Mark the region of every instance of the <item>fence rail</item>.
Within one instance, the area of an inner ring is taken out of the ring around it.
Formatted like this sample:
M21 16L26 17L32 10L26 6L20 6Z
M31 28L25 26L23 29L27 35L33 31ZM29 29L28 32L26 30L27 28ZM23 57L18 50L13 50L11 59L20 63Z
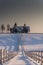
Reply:
M30 57L34 60L39 63L41 63L41 65L43 65L43 51L28 51L30 52L25 52L26 55Z
M4 49L5 50L0 49L0 64L4 63L11 59L17 55L17 52L11 52L7 51Z

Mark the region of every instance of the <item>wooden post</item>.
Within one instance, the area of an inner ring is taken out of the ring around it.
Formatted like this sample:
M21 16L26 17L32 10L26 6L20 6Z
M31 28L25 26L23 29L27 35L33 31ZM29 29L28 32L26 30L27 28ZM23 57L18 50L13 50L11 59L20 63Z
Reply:
M41 53L41 65L42 65L42 51Z
M35 52L36 61L37 63L37 52Z
M38 50L38 57L39 59L39 54L40 52ZM38 58L38 62L39 64L39 60Z
M0 49L0 64L2 65L2 49Z

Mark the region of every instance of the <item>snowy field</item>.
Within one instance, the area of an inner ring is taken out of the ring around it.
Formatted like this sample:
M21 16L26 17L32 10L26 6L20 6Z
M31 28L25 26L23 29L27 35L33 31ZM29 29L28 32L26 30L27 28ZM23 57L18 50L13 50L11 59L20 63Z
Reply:
M24 56L24 53L23 55L20 51L19 54L15 57L9 61L3 64L4 65L40 65L28 57L26 56Z
M25 55L24 50L27 51L38 50L43 51L43 34L32 34L28 33L30 34L0 34L0 49L5 49L9 51L15 51L13 52L18 51L19 51L17 56L16 56L12 59L9 61L8 61L2 65L42 65L35 62L35 61Z
M0 49L3 48L1 49L5 49L9 51L18 51L19 50L19 46L21 43L24 47L24 50L28 51L33 50L42 50L43 52L43 34L0 34Z
M37 51L43 51L43 34L27 34L29 35L24 35L24 44L23 42L25 50L28 51L37 50L35 51L39 50Z
M23 46L19 47L19 51L17 56L16 56L12 59L9 61L5 63L2 64L4 65L40 65L40 64L36 62L29 57L26 56L22 47Z

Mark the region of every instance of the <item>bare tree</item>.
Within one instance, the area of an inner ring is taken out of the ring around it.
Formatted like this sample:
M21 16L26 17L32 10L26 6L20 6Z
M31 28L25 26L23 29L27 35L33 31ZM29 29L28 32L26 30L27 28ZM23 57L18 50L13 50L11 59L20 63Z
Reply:
M3 23L1 26L2 34L5 29L5 27Z
M7 24L7 31L10 31L10 26L11 25Z

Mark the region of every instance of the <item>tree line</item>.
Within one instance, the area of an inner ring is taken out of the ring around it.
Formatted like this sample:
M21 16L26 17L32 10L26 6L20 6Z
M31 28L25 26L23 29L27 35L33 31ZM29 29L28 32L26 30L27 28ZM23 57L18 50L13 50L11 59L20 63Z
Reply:
M6 28L7 26L7 32L14 33L26 33L30 32L30 27L29 26L27 27L25 23L23 26L17 26L17 25L16 21L13 27L14 28L10 28L10 24L7 24ZM2 34L5 30L6 29L4 23L3 25L2 23L1 28Z
M5 30L5 25L3 24L2 23L1 28L2 34ZM7 26L7 31L10 31L10 24L7 24L6 28Z

